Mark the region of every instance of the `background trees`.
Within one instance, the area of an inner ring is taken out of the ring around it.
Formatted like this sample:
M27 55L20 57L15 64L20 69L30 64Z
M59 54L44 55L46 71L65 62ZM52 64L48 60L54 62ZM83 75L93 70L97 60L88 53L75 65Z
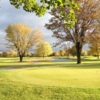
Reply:
M8 40L8 44L10 48L15 48L20 58L20 63L22 61L24 56L26 52L28 52L29 49L33 46L34 46L43 39L43 37L42 32L38 29L36 29L32 31L27 25L23 24L15 24L13 25L9 25L6 30L7 33L6 38L7 42Z
M13 51L15 50L10 50L9 52L5 50L4 51L0 53L0 57L16 57L17 56L15 52Z
M60 55L59 51L57 51L52 54L55 56L60 56Z
M64 50L60 50L60 52L59 50L60 56L65 56L65 51Z
M15 51L14 50L10 50L9 55L9 57L15 57L16 55Z
M36 55L38 56L42 56L44 58L46 56L50 56L48 55L52 54L52 49L49 43L47 42L40 42L36 47Z
M70 48L69 52L73 57L77 55L77 53L75 45L74 45Z
M7 51L3 51L1 55L3 57L9 57L9 53Z
M53 31L53 36L57 38L59 42L59 43L56 44L61 44L63 42L69 41L74 43L75 47L76 47L77 55L77 64L80 64L81 62L81 54L83 45L87 42L86 40L86 36L89 35L93 34L91 33L96 33L97 31L97 27L99 26L100 12L100 0L75 0L75 2L79 4L79 10L76 10L75 12L77 21L74 26L74 27L71 28L67 25L66 25L65 21L69 11L67 7L63 8L64 7L61 7L53 9L52 10L50 13L53 17L50 19L49 24L46 24L47 29L49 29ZM60 13L62 12L63 18Z
M89 53L92 55L94 55L98 57L99 59L100 51L100 34L96 33L98 34L93 34L88 38L89 42Z

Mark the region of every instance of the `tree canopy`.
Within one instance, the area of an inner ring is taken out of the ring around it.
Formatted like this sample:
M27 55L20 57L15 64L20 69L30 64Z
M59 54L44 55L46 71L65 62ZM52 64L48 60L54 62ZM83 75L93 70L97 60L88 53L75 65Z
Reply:
M24 24L16 24L12 25L9 25L6 30L7 36L6 34L6 39L8 42L9 47L13 49L17 49L16 50L20 58L20 61L22 61L22 59L25 55L26 51L27 53L29 49L33 46L34 46L43 39L43 37L42 32L38 29L36 29L32 31L32 29L26 25Z
M37 56L41 56L44 57L49 55L52 54L52 49L49 43L47 42L40 42L36 47L36 54Z
M74 19L76 19L74 11L75 10L77 9L78 11L78 4L75 3L74 0L10 0L11 5L15 6L15 8L18 8L23 7L24 10L28 12L35 12L37 16L43 16L47 11L48 10L52 10L50 9L56 8L60 6L64 8L67 7L69 9L68 13L66 17L65 24L69 26L70 27L71 27L75 24L76 20ZM64 13L61 12L60 14L62 18L64 17Z

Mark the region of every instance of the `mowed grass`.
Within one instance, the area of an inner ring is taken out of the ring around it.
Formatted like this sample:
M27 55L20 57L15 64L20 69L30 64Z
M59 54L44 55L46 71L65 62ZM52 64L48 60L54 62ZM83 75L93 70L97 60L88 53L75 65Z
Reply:
M83 61L82 64L78 65L76 64L76 60L72 58L72 61L70 62L52 62L51 59L53 58L44 58L46 59L40 58L26 58L25 57L24 62L20 63L18 60L18 58L0 58L0 67L5 69L0 70L0 100L100 100L100 61L97 59L93 57L83 57Z

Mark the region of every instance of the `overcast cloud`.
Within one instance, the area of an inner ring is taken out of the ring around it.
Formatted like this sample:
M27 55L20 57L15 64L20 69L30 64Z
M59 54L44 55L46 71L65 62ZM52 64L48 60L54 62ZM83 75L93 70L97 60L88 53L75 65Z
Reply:
M26 24L33 29L36 28L42 29L41 30L43 33L44 37L44 41L45 41L49 42L52 47L54 42L55 43L56 42L55 38L52 37L52 33L49 29L48 31L44 26L46 22L47 24L50 18L51 18L50 14L46 13L48 14L44 14L46 15L42 17L37 17L34 13L30 13L26 12L22 9L18 9L14 8L15 7L11 5L9 1L10 0L1 0L0 3L0 8L1 6L0 11L0 16L1 14L0 19L0 51L7 50L9 50L6 45L5 46L6 41L4 37L6 36L6 34L5 30L9 24L20 23ZM52 49L54 50L54 51L60 48L58 47Z

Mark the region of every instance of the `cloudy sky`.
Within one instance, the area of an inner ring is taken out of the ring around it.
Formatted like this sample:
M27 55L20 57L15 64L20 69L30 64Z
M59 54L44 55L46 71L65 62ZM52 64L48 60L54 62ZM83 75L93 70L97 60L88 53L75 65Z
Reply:
M41 17L37 17L34 13L30 13L26 12L22 9L18 9L14 8L15 7L11 5L9 1L10 0L1 0L0 3L0 52L4 50L9 50L5 44L6 43L5 38L6 34L5 30L9 24L20 23L26 24L33 29L36 28L40 28L44 35L44 41L45 41L49 42L52 47L54 42L55 44L56 39L55 41L55 38L52 37L52 31L48 30L44 27L45 23L48 23L48 21L51 17L48 13L44 15L46 16ZM55 51L59 49L62 49L58 47L52 49Z
M7 41L5 39L6 34L5 30L9 24L20 23L26 24L33 29L37 28L41 29L42 32L44 36L44 41L45 41L49 42L52 47L53 45L53 43L57 42L56 41L56 39L52 37L52 31L48 30L44 27L45 23L48 23L50 18L51 18L50 14L48 13L45 14L45 16L41 17L36 16L34 13L25 12L23 9L17 9L13 6L10 4L9 0L0 0L0 51L1 53L4 49L5 50L9 51L10 49L7 48L7 45L5 45ZM60 49L62 49L64 48L56 47L55 48L53 47L53 50L56 51ZM85 48L87 49L86 45Z

